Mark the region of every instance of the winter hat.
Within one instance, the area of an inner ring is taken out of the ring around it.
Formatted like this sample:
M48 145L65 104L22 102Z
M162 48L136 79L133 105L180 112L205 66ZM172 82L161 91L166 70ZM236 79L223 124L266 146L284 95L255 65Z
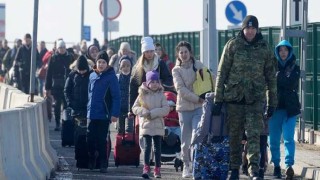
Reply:
M155 45L154 47L153 39L150 37L143 37L141 40L141 52L144 53L146 51L151 50L155 50Z
M58 40L57 43L57 48L65 48L66 46L64 41L62 40Z
M78 59L76 63L76 68L79 70L87 70L88 68L88 64L87 60L84 55L81 55Z
M106 61L108 64L109 62L109 57L107 53L105 52L107 51L100 51L97 56L96 61L100 59L102 59Z
M92 51L96 51L99 52L99 48L95 45L93 44L89 46L87 50L86 55L89 59L94 60L93 56L92 58L91 56L92 55L90 55Z
M158 81L159 83L159 73L157 71L153 70L154 71L150 71L146 73L146 82L148 87L151 82L152 81Z
M247 27L253 27L257 29L259 28L259 25L258 20L255 16L251 15L247 15L249 16L246 16L242 23L242 29L246 28Z
M121 49L126 49L130 51L131 49L130 44L127 42L123 42L120 44L120 48L118 49L123 50Z
M119 61L119 65L121 65L121 62L125 60L128 60L130 63L132 67L132 58L127 55L123 55L123 57L122 55Z
M167 101L171 101L175 103L176 103L177 99L177 97L175 93L169 91L165 91L164 94L167 100Z

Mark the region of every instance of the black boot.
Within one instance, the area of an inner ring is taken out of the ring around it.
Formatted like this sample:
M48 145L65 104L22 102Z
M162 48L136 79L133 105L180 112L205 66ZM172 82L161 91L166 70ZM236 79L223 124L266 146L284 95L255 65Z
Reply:
M100 173L107 173L107 171L108 165L106 160L101 160L100 163Z
M274 168L273 177L274 175L277 179L281 179L282 177L281 170L280 166L275 166Z
M91 171L92 170L96 167L96 160L98 156L96 152L94 155L90 154L89 155L88 167Z
M291 166L287 168L286 171L286 180L292 180L294 176L294 171L292 167Z
M239 180L239 169L232 169L231 171L231 175L229 179L230 180Z

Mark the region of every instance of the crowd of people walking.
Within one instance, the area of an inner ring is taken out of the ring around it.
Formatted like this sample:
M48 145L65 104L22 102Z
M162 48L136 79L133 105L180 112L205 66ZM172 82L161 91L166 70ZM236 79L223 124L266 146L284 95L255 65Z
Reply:
M280 140L283 135L285 150L286 179L293 179L294 173L293 169L295 153L294 133L296 122L296 117L300 112L300 105L298 97L298 89L300 73L291 44L286 40L281 41L273 50L264 38L259 30L259 21L255 16L249 15L243 21L241 31L226 43L221 56L216 77L211 77L211 83L215 82L212 96L208 99L196 94L194 85L199 70L204 69L205 65L193 57L193 48L189 42L181 41L175 46L176 60L170 60L163 46L149 37L142 37L141 42L141 55L137 58L137 53L132 50L128 42L122 42L117 52L114 47L108 47L106 42L101 48L97 41L88 47L86 41L82 41L78 53L75 48L67 48L64 39L56 40L52 50L47 50L45 42L40 42L36 56L36 67L35 78L37 86L36 94L53 100L54 104L55 131L61 131L61 112L67 109L71 110L72 121L78 120L83 122L75 122L76 126L85 123L88 160L88 169L94 169L98 163L101 173L106 173L108 168L108 151L106 150L110 124L114 122L118 134L138 133L140 148L144 154L143 161L142 178L149 178L151 169L151 159L155 159L154 178L161 178L161 144L171 131L178 136L181 151L177 157L183 162L182 178L194 178L194 163L192 139L197 135L204 111L210 111L213 117L225 116L227 132L229 152L228 152L229 161L230 179L235 180L239 178L241 164L246 168L248 175L251 179L264 179L267 143L269 143L271 154L271 160L274 164L274 178L281 178L280 155ZM25 93L29 93L31 57L31 34L26 34L23 39L15 39L13 49L9 48L6 40L0 42L0 80L19 89ZM242 158L243 144L245 144L247 164ZM205 108L204 104L210 100L212 104L212 109ZM174 93L174 98L166 96L166 92ZM226 113L221 113L224 108Z

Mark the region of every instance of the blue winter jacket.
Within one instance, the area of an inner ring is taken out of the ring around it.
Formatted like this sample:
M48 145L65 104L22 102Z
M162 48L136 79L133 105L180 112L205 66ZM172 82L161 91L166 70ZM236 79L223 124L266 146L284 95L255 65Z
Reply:
M88 96L89 100L87 106L87 118L93 120L110 120L111 116L119 117L120 113L120 90L118 80L114 70L111 66L107 71L100 73L94 71L90 75L89 79Z

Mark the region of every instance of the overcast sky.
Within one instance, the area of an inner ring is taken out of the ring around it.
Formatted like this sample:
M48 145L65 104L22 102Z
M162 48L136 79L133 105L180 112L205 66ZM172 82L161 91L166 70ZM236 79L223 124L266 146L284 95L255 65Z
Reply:
M165 34L175 32L200 31L203 27L203 0L149 0L149 23L150 27L149 34ZM48 42L52 42L58 38L63 38L66 42L76 43L80 41L80 20L81 0L39 0L39 17L38 40L44 40ZM17 38L22 38L27 31L32 34L33 24L33 8L34 0L0 0L0 3L6 3L6 37L10 42ZM143 35L143 0L121 0L122 8L121 15L114 21L119 21L119 32L115 32L110 35L112 39L120 36L139 35ZM281 22L281 6L282 0L241 0L246 6L248 14L252 14L257 16L261 27L270 26L280 26ZM85 25L91 26L91 38L97 38L101 43L103 39L102 24L102 17L99 11L99 5L101 0L85 0ZM232 0L216 0L217 29L226 29L230 24L227 20L225 14L226 6ZM320 0L309 0L309 22L320 22L319 8L320 4Z

